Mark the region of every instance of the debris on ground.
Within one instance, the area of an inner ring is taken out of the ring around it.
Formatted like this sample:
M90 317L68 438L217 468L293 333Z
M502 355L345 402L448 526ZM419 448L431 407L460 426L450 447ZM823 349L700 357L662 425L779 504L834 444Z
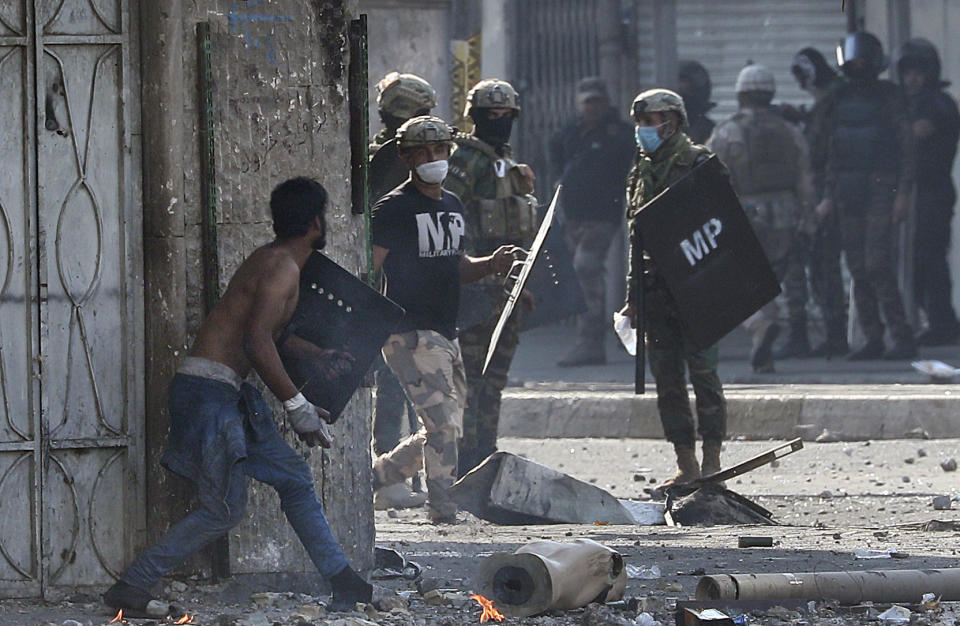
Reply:
M481 518L498 524L511 525L565 523L592 524L663 524L663 505L654 502L621 501L605 490L558 471L506 452L497 452L456 482L450 493L462 508Z
M877 616L878 619L886 623L898 624L899 623L910 623L911 619L911 611L903 606L894 605Z
M951 510L952 501L951 497L946 495L941 495L933 498L932 505L935 510Z
M941 468L946 472L952 472L957 470L958 464L955 458L950 458L945 460L940 463Z
M626 570L628 579L649 580L659 579L661 576L661 571L659 566L655 564L651 566L641 566L627 565Z
M495 553L482 561L475 576L475 583L478 594L492 601L499 610L509 616L526 617L554 610L566 610L583 607L592 602L612 602L620 600L625 593L627 576L622 557L618 552L590 539L579 539L569 543L550 541L537 541L526 544L513 553Z
M805 573L720 574L701 577L695 593L698 600L772 600L783 599L806 600L836 600L842 605L856 605L865 602L907 603L919 601L926 593L933 593L947 600L954 601L960 600L960 568L939 569L814 572Z
M671 519L676 524L683 526L703 526L745 524L756 524L775 525L770 511L731 490L712 486L702 488L685 497L681 498L675 503L668 501Z

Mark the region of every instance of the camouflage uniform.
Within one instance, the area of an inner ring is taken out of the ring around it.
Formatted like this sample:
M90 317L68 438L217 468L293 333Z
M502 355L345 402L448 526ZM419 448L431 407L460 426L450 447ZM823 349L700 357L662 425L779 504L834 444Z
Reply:
M726 407L721 382L717 373L718 349L716 345L703 350L693 348L686 336L676 303L651 259L645 258L644 297L644 315L649 363L656 382L658 410L666 438L676 445L693 447L697 431L705 441L720 442L726 435ZM635 229L634 217L641 206L711 156L708 148L694 143L679 129L650 156L639 151L627 181L627 215L631 238L630 257L642 252L633 248ZM634 275L632 261L627 278L627 302L635 302L640 278ZM696 398L698 425L695 429L688 396L685 365L688 369Z
M415 430L416 418L398 379L382 359L378 358L374 371L376 390L376 400L374 408L373 421L374 449L377 454L383 454L393 449L399 443L403 420L409 410L411 431ZM395 131L391 132L387 129L383 129L374 138L370 145L371 168L370 173L371 198L375 201L405 181L409 175L409 169L398 156L396 142Z
M423 429L408 438L392 451L377 458L373 467L376 488L400 482L416 474L421 466L425 467L431 514L445 519L454 516L458 508L447 492L457 477L458 441L462 434L463 412L466 396L466 380L458 343L445 337L436 331L420 330L390 336L383 349L383 357L402 383L423 425Z
M812 224L813 180L809 163L809 151L805 140L799 130L768 107L745 108L717 126L707 145L729 169L733 185L778 279L782 281L790 265L803 265L799 238L801 225ZM773 300L743 324L754 337L755 345L771 323L776 323L778 316L777 302ZM762 366L773 363L765 360Z
M395 134L398 124L436 106L436 95L429 83L415 75L390 72L377 85L377 99L379 111L386 125L373 139L369 147L370 168L369 172L370 196L373 203L408 179L409 169L399 156ZM406 398L399 380L382 360L378 359L374 372L376 387L376 400L373 419L374 449L379 454L390 452L400 441L400 435L404 416L409 414L410 430L416 430L416 420L412 407Z
M489 144L471 135L456 137L457 148L449 159L449 171L444 187L461 198L466 226L466 253L471 256L489 255L503 244L527 245L535 231L537 202L533 194L533 187L519 165L512 159L509 146L503 145L500 154ZM506 387L509 368L519 341L519 310L512 316L502 332L497 349L485 375L481 374L500 306L496 306L486 321L461 331L460 336L469 392L464 418L464 432L460 450L460 475L464 474L489 455L495 452L502 390ZM502 279L490 277L479 282L486 291L491 302L502 303L505 298Z

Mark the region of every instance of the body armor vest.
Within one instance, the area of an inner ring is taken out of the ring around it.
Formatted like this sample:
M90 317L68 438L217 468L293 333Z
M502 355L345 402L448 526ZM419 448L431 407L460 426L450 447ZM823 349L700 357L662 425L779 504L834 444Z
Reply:
M899 167L900 146L897 137L897 130L884 118L883 110L886 103L883 93L878 90L868 93L859 90L847 89L837 100L834 110L834 118L835 126L832 139L833 150L835 155L834 166L841 171L896 171Z
M534 195L521 191L529 186L526 179L517 162L511 158L498 155L490 145L471 136L459 136L455 140L458 145L477 151L488 158L495 174L496 198L476 198L480 223L474 225L468 224L468 229L473 231L479 240L503 240L513 242L527 242L536 231L537 221L537 201Z
M735 159L729 165L733 181L739 195L745 195L795 189L799 167L799 151L787 122L770 111L757 110L750 116L740 112L732 118L742 131L745 151L742 159Z

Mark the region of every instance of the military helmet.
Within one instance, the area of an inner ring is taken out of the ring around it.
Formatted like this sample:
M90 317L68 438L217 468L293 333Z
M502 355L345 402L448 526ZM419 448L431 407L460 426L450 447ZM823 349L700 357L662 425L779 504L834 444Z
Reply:
M766 66L755 64L751 64L744 67L740 72L736 81L735 90L737 94L756 91L774 93L775 91L775 79L773 74Z
M674 91L661 88L655 88L643 92L636 96L631 106L630 114L634 119L640 113L672 111L678 113L681 119L681 129L689 125L683 98Z
M867 72L876 76L886 69L889 61L884 54L882 45L879 39L872 34L864 31L858 31L847 35L838 45L836 50L837 64L844 73L848 75L856 71L854 61L860 61Z
M710 98L712 90L712 82L708 71L702 64L694 60L681 60L678 65L678 79L688 83L689 93L684 94L685 98L695 100L702 103L707 103Z
M946 86L940 82L941 64L937 48L929 41L922 38L914 38L905 42L898 51L897 70L901 75L908 69L917 69L926 76L928 87Z
M450 143L453 139L453 129L443 120L437 117L429 115L424 115L409 119L398 128L396 135L398 149L405 149L430 143Z
M509 82L499 79L484 79L477 83L468 93L464 112L464 116L469 117L474 109L508 108L513 110L519 115L521 110L519 94Z
M397 118L405 120L412 117L421 111L433 109L437 104L436 92L430 84L422 78L413 74L405 73L391 72L376 84L378 109Z

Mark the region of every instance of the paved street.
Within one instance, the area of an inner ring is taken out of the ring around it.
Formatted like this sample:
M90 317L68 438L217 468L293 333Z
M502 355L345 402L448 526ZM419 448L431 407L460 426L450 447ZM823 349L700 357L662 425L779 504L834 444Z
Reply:
M842 359L793 359L776 362L776 372L772 374L754 374L749 364L749 338L744 330L737 328L720 342L720 376L725 383L774 384L778 383L835 384L897 383L906 384L928 383L930 379L914 371L909 361L865 361L853 362ZM510 374L511 384L536 383L614 383L633 384L633 361L620 346L611 329L606 338L608 364L570 368L558 368L555 363L564 355L576 335L573 324L557 324L528 330L522 333L519 347ZM919 359L938 359L960 368L960 345L921 349ZM648 381L652 381L648 371Z
M776 467L765 467L733 480L728 486L773 511L779 526L738 526L681 528L567 525L500 527L463 514L464 524L438 527L427 523L423 510L377 513L378 544L394 548L426 568L423 575L442 587L468 592L478 559L495 551L511 551L529 541L542 538L563 541L584 537L597 540L622 552L628 565L660 568L660 578L628 581L627 597L645 598L654 615L663 620L672 601L691 596L702 573L834 571L852 569L959 567L957 538L960 534L960 502L954 501L952 510L937 511L930 505L935 494L960 497L960 474L941 470L940 460L960 457L960 439L822 443L807 443L804 449L782 459ZM665 478L671 470L668 446L657 440L563 439L505 439L501 447L607 489L620 497L642 497L644 486ZM165 594L194 616L196 623L246 626L297 623L289 617L304 605L317 602L314 595L280 594L257 606L250 599L251 592L316 592L315 584L303 576L265 582L240 576L220 585L197 585L193 580L166 586ZM98 625L108 621L91 592L74 594L72 606L61 601L46 605L6 601L0 616L1 626L58 625L67 618ZM373 618L373 624L475 624L478 613L472 602L439 606L425 604L411 581L385 581L393 590L412 591L409 612ZM734 441L725 445L724 464L747 459L777 442ZM522 621L531 624L583 624L624 622L590 622L582 611ZM737 537L744 534L772 536L773 548L738 549ZM855 558L854 550L896 550L904 558L868 560ZM948 523L945 530L924 530L922 525L935 519ZM858 618L834 623L862 623Z

